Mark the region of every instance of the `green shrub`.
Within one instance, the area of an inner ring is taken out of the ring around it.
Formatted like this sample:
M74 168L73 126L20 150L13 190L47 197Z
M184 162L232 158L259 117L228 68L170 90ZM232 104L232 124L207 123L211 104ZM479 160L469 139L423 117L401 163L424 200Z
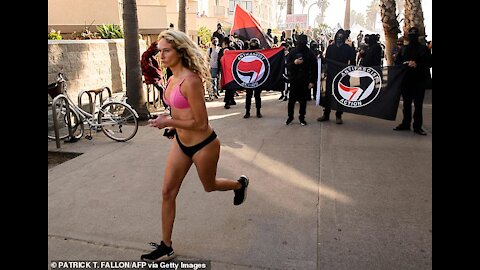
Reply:
M200 38L200 42L201 44L209 46L210 44L210 39L212 34L210 30L204 26L203 26L201 27L200 27L197 33L198 37Z
M124 36L123 29L118 25L112 24L108 24L106 25L105 24L97 26L97 30L100 35L101 39L120 39L124 38Z
M60 31L55 31L53 28L49 34L48 32L48 39L51 40L62 40L62 35L61 37Z

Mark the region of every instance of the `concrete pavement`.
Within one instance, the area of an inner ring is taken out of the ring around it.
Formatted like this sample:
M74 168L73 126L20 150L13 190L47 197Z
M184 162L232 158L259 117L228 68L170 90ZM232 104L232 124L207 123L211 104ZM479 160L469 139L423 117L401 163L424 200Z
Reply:
M213 269L432 269L432 104L424 104L424 126L428 136L420 136L408 131L398 132L392 130L401 120L401 103L396 122L345 113L343 125L336 125L334 121L320 123L315 120L323 111L310 100L307 109L307 127L298 124L298 103L295 109L295 121L286 127L287 103L278 101L279 93L267 93L262 96L262 119L256 119L254 111L250 119L244 119L244 98L236 97L237 105L226 111L221 101L207 102L210 121L222 144L217 176L237 179L240 174L247 174L251 180L247 201L241 206L232 205L233 191L205 193L193 166L187 175L177 199L177 214L173 235L173 246L180 259L200 259L210 261ZM146 244L152 241L159 242L161 234L161 189L166 157L171 141L161 136L162 132L143 123L135 137L129 142L119 143L106 138L103 133L92 133L93 140L82 139L74 144L62 144L62 149L56 149L54 140L48 143L49 151L79 152L84 154L52 168L48 171L48 260L138 260L141 254L151 250Z

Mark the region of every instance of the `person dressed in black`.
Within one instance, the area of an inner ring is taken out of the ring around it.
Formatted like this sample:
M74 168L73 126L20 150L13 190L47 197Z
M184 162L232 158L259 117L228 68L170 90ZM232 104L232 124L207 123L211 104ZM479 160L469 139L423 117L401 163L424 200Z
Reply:
M383 72L381 67L382 65L382 48L379 43L379 36L375 34L369 35L368 33L364 38L366 45L366 47L362 49L363 55L361 59L361 63L359 65L366 67L371 67L375 70L383 77ZM371 79L364 77L360 77L360 85L362 89L367 89Z
M272 42L273 40L272 29L268 28L267 31L266 35L271 39Z
M231 50L235 50L235 48L229 46L230 42L229 38L225 36L224 40L222 40L221 44L221 48L218 54L218 62L219 72L223 77L223 72L221 64L221 59L225 53L225 51ZM234 99L235 94L235 90L231 89L226 89L225 92L224 101L225 103L224 108L229 110L231 105L236 105L236 103Z
M332 60L349 65L355 65L355 50L347 44L345 43L347 36L343 29L339 29L335 35L334 42L328 46L325 55L325 59ZM325 107L325 108L322 116L317 119L317 121L328 121L331 110L331 102L335 102L332 99L332 86L334 78L341 69L335 67L327 62L326 79ZM336 124L343 124L342 115L343 111L337 110L336 113Z
M212 38L215 37L220 41L225 40L223 39L227 36L225 32L223 31L222 26L219 22L217 25L217 30L212 34Z
M313 88L317 79L317 64L315 55L307 46L307 35L298 35L296 47L287 55L287 67L291 85L290 96L288 103L288 118L285 124L289 125L293 121L294 109L295 103L298 101L300 105L299 112L299 121L302 126L308 125L305 119L306 109L306 105L308 97L311 97L310 89Z
M403 64L408 67L407 72L403 81L402 86L403 112L403 119L400 125L399 125L393 129L397 131L410 130L412 117L412 101L414 104L415 109L413 115L413 129L416 134L423 135L427 135L427 133L422 129L423 119L422 109L425 92L426 72L431 66L432 56L430 51L426 45L420 44L419 39L419 30L415 27L409 28L408 35L409 43L402 50L396 59L396 64Z
M256 114L257 118L262 118L261 109L261 93L262 89L256 89L258 88L253 89L249 88L250 89L246 89L246 97L245 108L246 112L243 118L249 118L250 116L251 100L253 94L255 98ZM249 50L258 50L263 48L260 45L260 40L257 38L251 38L249 44Z
M284 42L286 39L286 32L284 31L282 31L280 39L280 42Z
M381 66L382 62L382 48L379 43L377 35L368 35L365 37L365 41L367 45L364 52L362 59L361 65L366 67Z

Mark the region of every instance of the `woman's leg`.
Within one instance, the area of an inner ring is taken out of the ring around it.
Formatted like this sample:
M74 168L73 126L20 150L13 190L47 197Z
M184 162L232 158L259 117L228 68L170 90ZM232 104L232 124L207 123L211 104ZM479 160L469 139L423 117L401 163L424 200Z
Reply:
M238 181L222 178L216 178L217 163L219 158L220 148L220 141L216 139L210 143L197 152L193 157L193 161L196 167L197 172L206 192L217 191L223 191L240 189L242 186L240 182Z
M168 247L171 245L171 239L176 210L176 198L184 178L192 164L192 160L181 151L175 139L173 142L168 157L165 170L164 179L162 190L162 239Z

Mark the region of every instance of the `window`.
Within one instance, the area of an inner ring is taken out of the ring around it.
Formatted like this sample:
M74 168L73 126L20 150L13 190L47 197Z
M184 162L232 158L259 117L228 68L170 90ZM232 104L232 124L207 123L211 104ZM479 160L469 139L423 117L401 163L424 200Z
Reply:
M251 0L247 1L237 0L229 0L229 12L228 10L229 15L233 15L235 8L235 4L238 3L241 7L250 12L254 11L253 10L253 4Z
M228 11L229 15L233 15L235 8L235 0L229 0L229 7Z

